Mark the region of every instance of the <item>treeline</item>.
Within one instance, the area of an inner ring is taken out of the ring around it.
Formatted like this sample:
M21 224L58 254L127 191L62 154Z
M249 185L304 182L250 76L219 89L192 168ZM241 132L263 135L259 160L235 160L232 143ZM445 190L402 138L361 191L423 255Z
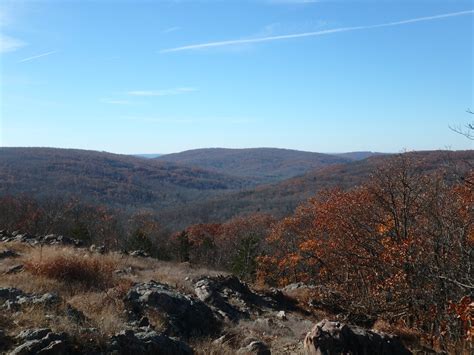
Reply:
M165 259L171 258L167 247L169 243L168 233L162 229L155 215L151 212L146 210L130 212L123 210L100 205L85 203L78 198L50 198L36 199L26 196L2 196L0 200L0 229L5 229L11 232L16 230L36 235L58 234L81 240L86 245L94 244L104 246L106 250L143 250L154 257Z

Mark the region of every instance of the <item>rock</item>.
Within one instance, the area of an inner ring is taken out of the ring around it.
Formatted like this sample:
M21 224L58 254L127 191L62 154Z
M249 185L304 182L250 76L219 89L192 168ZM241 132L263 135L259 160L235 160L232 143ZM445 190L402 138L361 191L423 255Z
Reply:
M201 279L196 282L194 287L197 297L202 301L210 305L215 311L226 319L232 321L237 321L243 318L250 318L250 315L259 315L266 311L280 309L286 309L291 308L290 304L278 290L272 294L260 294L253 291L244 283L234 276L218 276L216 277L206 277Z
M285 320L287 319L286 312L282 310L283 311L279 311L276 315L277 318L281 320Z
M68 337L66 333L54 333L47 329L39 329L35 330L31 330L24 336L35 338L30 340L24 339L25 342L14 349L9 355L28 355L37 354L62 355L68 354L67 347L68 349ZM20 337L23 332L16 338Z
M17 264L19 265L15 265L7 269L4 274L12 274L22 272L24 270L24 266L21 264Z
M79 247L83 245L83 242L80 240L64 236L62 235L50 234L43 237L44 238L39 238L42 243L52 245L59 245L57 244L66 245L70 245L74 246Z
M46 293L41 295L33 294L28 294L18 289L14 288L0 288L0 305L7 309L16 309L24 305L31 305L29 304L48 306L58 303L60 299L57 295L50 293Z
M0 259L11 258L20 256L19 255L19 254L12 250L6 249L7 250L0 251Z
M150 255L144 251L142 250L137 250L130 252L129 255L135 257L149 257Z
M265 355L269 355L272 353L271 352L266 344L260 341L253 341L247 346L242 348L237 351L237 354L246 354Z
M227 333L216 339L212 341L212 344L219 346L221 346L223 345L230 340L230 335Z
M314 327L307 335L304 341L304 346L306 354L317 355L331 354L338 355L348 354L359 355L368 354L407 355L412 353L394 336L368 330L355 326L351 326L338 322L323 320L314 326Z
M24 341L33 340L39 340L43 338L52 331L48 328L40 328L38 329L28 329L24 330L17 335L16 339Z
M67 349L67 345L65 341L59 340L55 340L57 341L52 341L48 346L38 351L37 355L57 355L68 354Z
M123 275L132 274L133 272L133 268L130 266L122 269L118 269L113 272L118 275Z
M96 253L103 254L105 253L105 247L104 245L100 246L95 246L97 245L93 244L89 247L89 251L92 253Z
M0 233L0 241L5 242L9 242L14 241L26 243L33 245L41 244L56 245L60 244L63 245L71 245L76 247L80 247L84 244L82 241L77 239L71 238L65 236L53 234L49 234L45 236L40 236L34 235L27 233L22 233L19 231L15 231L11 233L3 229Z
M153 281L148 282L135 285L127 294L124 301L127 306L135 315L142 315L147 308L157 310L165 316L167 321L166 334L168 335L188 337L195 336L207 336L212 335L219 331L221 325L218 319L214 315L211 309L201 301L180 293L176 290L167 285Z
M107 349L107 354L131 354L138 355L145 354L176 355L190 355L194 353L188 345L181 341L169 337L163 334L159 334L154 331L142 332L136 333L130 329L119 333L112 337Z
M296 282L298 283L293 283L286 286L282 289L283 291L288 292L289 292L301 289L313 289L316 287L313 285L308 285L302 282Z
M50 305L55 304L59 302L59 298L56 294L52 293L46 293L42 295L35 295L31 296L31 303L36 304Z

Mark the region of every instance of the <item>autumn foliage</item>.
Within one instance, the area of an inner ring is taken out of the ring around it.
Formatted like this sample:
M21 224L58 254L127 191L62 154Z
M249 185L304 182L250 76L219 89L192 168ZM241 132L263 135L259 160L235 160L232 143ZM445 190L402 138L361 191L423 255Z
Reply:
M293 215L284 219L273 228L267 240L269 253L259 258L258 279L266 284L283 286L287 284L300 281L320 286L317 295L320 303L336 306L343 309L357 321L357 315L364 315L370 319L383 318L419 329L435 343L460 342L467 337L472 337L472 313L468 314L468 304L472 308L470 294L473 290L474 240L473 210L474 198L472 185L453 181L440 173L425 175L418 170L416 164L401 155L375 174L368 183L349 191L335 189L324 192L299 207Z

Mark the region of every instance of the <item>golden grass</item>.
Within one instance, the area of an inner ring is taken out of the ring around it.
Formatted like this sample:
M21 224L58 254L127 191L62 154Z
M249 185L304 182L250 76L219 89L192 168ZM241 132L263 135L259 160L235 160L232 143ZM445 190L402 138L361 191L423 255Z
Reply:
M28 260L24 264L24 268L33 275L52 279L73 286L78 286L86 290L91 289L105 289L113 285L114 281L114 271L117 265L113 259L98 255L93 255L64 248L59 252L55 250L41 248L37 255Z

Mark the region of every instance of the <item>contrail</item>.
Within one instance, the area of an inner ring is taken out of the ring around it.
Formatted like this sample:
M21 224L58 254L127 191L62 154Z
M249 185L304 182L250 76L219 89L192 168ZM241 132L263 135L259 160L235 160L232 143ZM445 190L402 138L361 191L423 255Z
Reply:
M361 26L345 27L318 31L284 35L272 36L248 39L239 39L205 43L183 46L161 50L160 53L165 53L199 49L244 44L264 42L298 38L319 36L342 32L346 32L369 29L398 26L419 22L429 21L451 17L454 17L473 14L474 10L468 10L459 12L449 13L432 16L415 18L406 20L381 24Z
M35 59L50 55L59 52L56 50L54 51L52 51L44 53L37 55L31 57L25 58L19 61L19 63L30 61Z

